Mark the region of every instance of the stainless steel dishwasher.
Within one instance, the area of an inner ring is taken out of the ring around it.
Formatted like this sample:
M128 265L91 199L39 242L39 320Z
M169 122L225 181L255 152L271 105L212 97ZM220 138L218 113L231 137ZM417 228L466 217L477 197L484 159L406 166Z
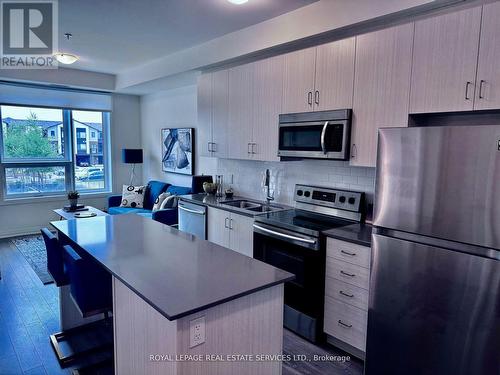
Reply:
M206 239L206 216L207 210L206 206L196 204L180 200L179 199L178 208L178 229L182 231L190 233L202 239Z

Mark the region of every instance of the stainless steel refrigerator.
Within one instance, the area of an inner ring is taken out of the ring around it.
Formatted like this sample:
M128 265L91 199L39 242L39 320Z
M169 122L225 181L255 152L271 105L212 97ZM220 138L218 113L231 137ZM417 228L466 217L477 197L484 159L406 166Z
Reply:
M365 374L445 375L500 374L500 126L457 126L451 127L398 128L380 130L378 154L370 289Z

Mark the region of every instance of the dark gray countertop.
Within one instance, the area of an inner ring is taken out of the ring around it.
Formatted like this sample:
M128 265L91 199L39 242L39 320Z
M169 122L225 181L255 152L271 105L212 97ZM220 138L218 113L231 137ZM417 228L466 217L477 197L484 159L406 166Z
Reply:
M354 224L342 227L331 229L323 232L324 235L341 240L358 244L369 247L371 247L371 242L372 226L368 224L364 224Z
M234 196L231 198L221 197L217 197L214 195L199 193L201 194L196 194L184 195L180 196L180 199L197 204L203 205L211 207L217 208L251 217L264 214L266 213L261 212L253 212L235 207L230 206L220 203L235 200L246 200L259 203L263 205L267 204L266 202L251 198L239 196ZM282 207L284 209L289 209L294 208L287 205L272 202L271 205L276 206Z
M293 275L262 262L193 236L139 215L126 214L62 221L55 221L50 224L58 230L60 241L73 245L76 251L87 253L169 320L174 320L182 317L293 279Z

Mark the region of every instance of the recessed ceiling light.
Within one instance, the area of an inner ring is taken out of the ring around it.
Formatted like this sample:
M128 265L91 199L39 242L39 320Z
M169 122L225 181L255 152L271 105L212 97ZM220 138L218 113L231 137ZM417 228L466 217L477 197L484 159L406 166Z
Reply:
M72 64L76 62L79 58L75 55L67 53L55 53L54 56L58 62L62 63L63 64Z
M237 5L240 5L245 3L249 1L247 0L227 0L230 2Z

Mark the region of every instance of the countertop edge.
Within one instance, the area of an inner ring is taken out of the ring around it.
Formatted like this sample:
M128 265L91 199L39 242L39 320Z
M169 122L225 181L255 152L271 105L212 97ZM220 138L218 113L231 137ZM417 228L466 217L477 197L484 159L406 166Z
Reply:
M295 275L289 274L291 275L280 280L259 286L223 299L206 304L199 307L188 310L184 312L171 315L168 314L137 290L121 277L116 274L104 264L100 262L97 258L70 239L67 235L63 233L53 224L55 222L50 222L50 225L57 230L58 234L62 234L64 236L79 249L87 254L104 268L114 277L124 284L128 288L154 309L168 320L173 321L198 312L203 311L208 309L257 292L295 279Z
M241 215L244 216L254 218L266 214L266 212L260 212L252 213L234 208L230 206L219 203L208 202L204 202L191 198L192 193L191 195L183 195L179 196L179 199L190 203L195 204L202 206L210 207ZM232 198L220 198L223 200L228 200L232 199L236 200L240 199L245 200L257 201L263 204L266 203L257 199L239 196L235 196ZM294 208L284 204L277 204L284 207L283 210L286 210Z

